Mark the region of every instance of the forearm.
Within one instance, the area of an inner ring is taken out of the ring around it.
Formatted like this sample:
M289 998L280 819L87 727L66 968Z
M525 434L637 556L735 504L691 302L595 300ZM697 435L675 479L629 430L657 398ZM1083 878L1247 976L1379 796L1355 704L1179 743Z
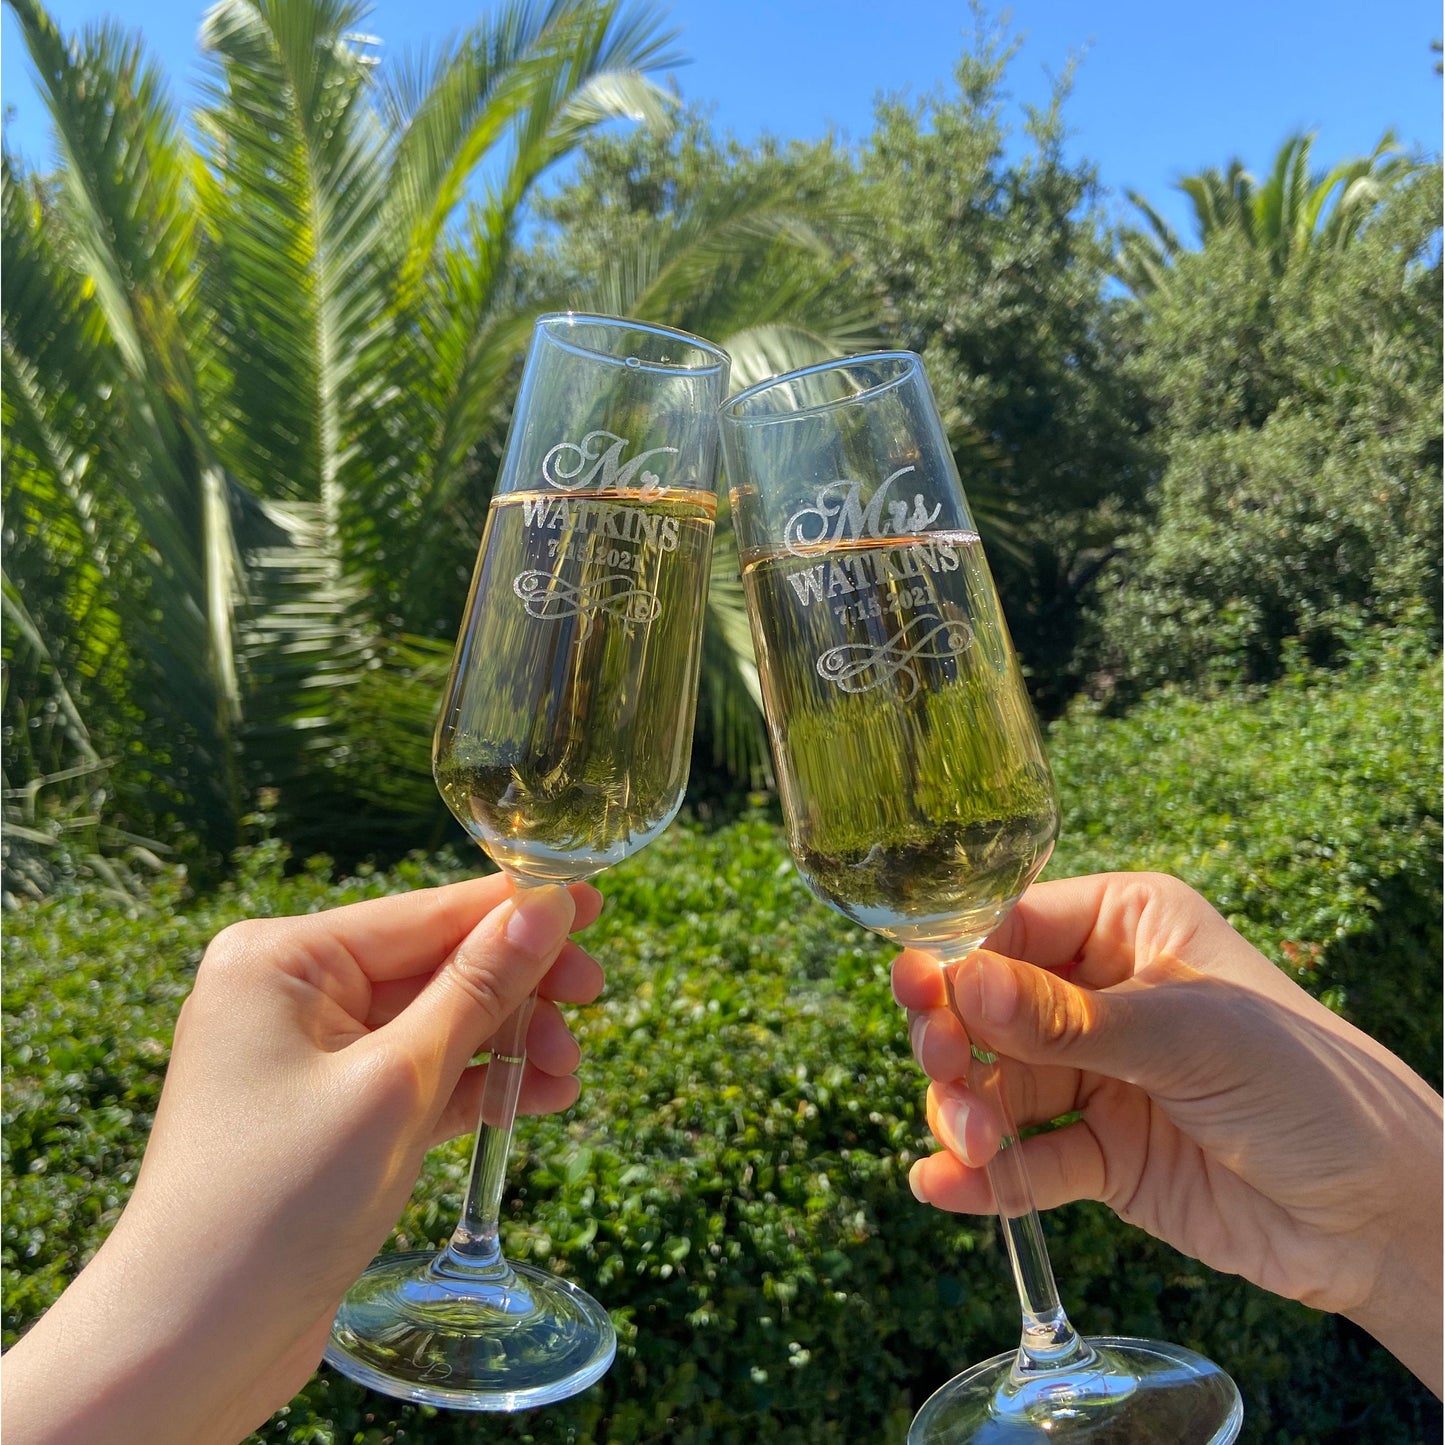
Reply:
M216 1274L204 1279L205 1266L117 1241L113 1236L60 1299L3 1358L3 1415L8 1445L235 1445L267 1412L256 1413L249 1399L270 1371L271 1361L258 1357L259 1335L243 1282L228 1285Z
M1438 1211L1433 1225L1436 1239L1432 1259L1421 1259L1416 1267L1405 1259L1399 1269L1390 1271L1399 1280L1397 1299L1379 1307L1350 1312L1349 1317L1401 1361L1437 1396L1445 1396L1442 1386L1442 1361L1445 1357L1445 1333L1442 1329L1442 1280L1439 1238L1441 1223Z
M63 1297L5 1357L3 1368L3 1413L7 1441L14 1445L157 1445L234 1445L235 1438L208 1430L198 1415L186 1352L164 1320L114 1319L100 1327L101 1314L90 1314L83 1294Z
M1442 1204L1440 1182L1445 1164L1445 1137L1442 1133L1441 1100L1421 1084L1409 1104L1391 1124L1396 1158L1402 1162L1396 1178L1381 1179L1380 1188L1391 1192L1397 1202L1389 1235L1382 1245L1376 1286L1359 1308L1346 1311L1348 1317L1371 1334L1439 1397L1445 1372L1445 1262L1441 1239L1445 1237L1445 1208Z

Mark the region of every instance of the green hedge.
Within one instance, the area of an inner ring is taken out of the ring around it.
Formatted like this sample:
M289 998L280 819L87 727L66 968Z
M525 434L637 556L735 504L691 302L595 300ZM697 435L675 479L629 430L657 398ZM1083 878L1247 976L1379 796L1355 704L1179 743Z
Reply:
M566 1116L523 1123L511 1180L509 1247L582 1280L612 1309L621 1344L611 1374L578 1400L516 1418L483 1420L391 1402L324 1371L258 1438L371 1445L394 1441L679 1442L900 1441L912 1409L952 1371L1013 1344L1018 1324L993 1223L948 1219L915 1204L904 1183L909 1162L928 1145L920 1113L922 1086L886 983L890 949L813 902L795 876L773 821L757 815L713 832L677 828L605 881L609 904L591 942L609 971L607 996L577 1019L585 1050L583 1098ZM1262 948L1429 1073L1438 1067L1440 919L1439 673L1436 666L1395 657L1380 668L1209 703L1160 696L1123 721L1076 712L1051 732L1065 808L1065 836L1050 874L1139 865L1166 867L1204 888ZM442 865L410 863L388 874L332 881L324 862L288 878L272 845L247 853L240 876L214 897L192 900L172 881L145 908L118 909L91 895L58 900L13 914L6 930L4 1321L8 1342L49 1303L113 1221L130 1185L156 1099L176 1008L207 938L238 915L298 911L438 881ZM1232 1371L1247 1397L1246 1442L1410 1442L1439 1437L1440 1407L1386 1355L1349 1326L1209 1272L1090 1206L1071 1206L1045 1220L1066 1301L1082 1329L1163 1336L1206 1351ZM408 1245L444 1238L458 1208L467 1155L462 1144L435 1152L399 1230Z
M1210 702L1171 692L1157 694L1119 721L1079 707L1051 733L1050 751L1064 804L1063 833L1048 876L1064 876L1117 868L1155 868L1174 873L1204 893L1253 943L1319 996L1395 1050L1438 1088L1441 1083L1441 676L1439 659L1419 656L1408 633L1377 656L1341 671L1297 674L1272 687Z

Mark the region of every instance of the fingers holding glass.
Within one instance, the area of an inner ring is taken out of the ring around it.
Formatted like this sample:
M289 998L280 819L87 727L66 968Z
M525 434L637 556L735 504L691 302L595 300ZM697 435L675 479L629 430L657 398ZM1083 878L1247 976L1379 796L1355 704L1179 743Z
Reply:
M538 997L564 1003L583 1005L593 1003L603 990L604 978L601 966L576 941L569 941L563 947L538 987ZM427 974L383 982L373 986L369 1008L364 1021L367 1029L374 1030L394 1020L418 997L433 975Z
M1023 1128L1049 1123L1088 1104L1094 1081L1076 1068L1052 1065L1028 1065L1002 1055L998 1060L999 1080L1010 1116ZM962 1022L948 1009L909 1013L910 1046L916 1062L931 1081L931 1092L939 1088L969 1090L971 1077L977 1070L977 1061Z
M997 1209L985 1166L997 1147L997 1130L982 1111L973 1117L974 1100L951 1098L936 1104L930 1091L928 1112L936 1137L963 1134L977 1162L962 1157L951 1142L940 1152L916 1161L909 1174L909 1185L917 1199L945 1211L986 1215ZM1038 1209L1046 1210L1079 1200L1103 1198L1107 1187L1105 1156L1098 1139L1083 1120L1023 1139L1016 1147L1021 1149ZM948 1111L962 1106L965 1118L949 1117Z
M529 1023L526 1039L527 1054L516 1108L519 1115L537 1115L559 1112L575 1104L581 1088L575 1075L581 1061L581 1051L560 1009L549 1000L539 999ZM430 1143L434 1145L473 1131L480 1113L488 1066L484 1062L465 1070L435 1126Z

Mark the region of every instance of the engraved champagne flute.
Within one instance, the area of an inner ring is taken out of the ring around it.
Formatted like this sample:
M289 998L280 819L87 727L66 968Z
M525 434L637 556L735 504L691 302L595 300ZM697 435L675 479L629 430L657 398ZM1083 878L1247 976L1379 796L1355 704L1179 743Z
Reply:
M688 773L716 505L717 407L726 394L730 360L717 347L684 333L628 320L566 313L541 317L534 330L434 741L433 774L450 811L517 886L584 881L641 848L664 830L681 805ZM534 1266L505 1259L498 1236L499 1213L534 996L494 1036L460 1223L441 1251L382 1255L348 1293L335 1321L325 1359L343 1373L383 1393L453 1408L496 1411L529 1408L571 1396L600 1378L613 1358L616 1337L606 1311L580 1288Z
M804 881L824 902L891 941L928 952L942 965L968 955L998 924L1044 867L1057 836L1058 812L1053 779L996 593L921 363L912 353L879 353L815 366L748 388L721 409L723 450L747 603L790 847ZM955 1377L927 1399L910 1428L909 1445L1037 1441L1132 1445L1223 1445L1238 1434L1243 1414L1237 1389L1217 1366L1187 1349L1138 1339L1079 1337L1060 1304L996 1057L975 1033L969 1087L996 1117L1004 1143L987 1169L1024 1317L1020 1346Z

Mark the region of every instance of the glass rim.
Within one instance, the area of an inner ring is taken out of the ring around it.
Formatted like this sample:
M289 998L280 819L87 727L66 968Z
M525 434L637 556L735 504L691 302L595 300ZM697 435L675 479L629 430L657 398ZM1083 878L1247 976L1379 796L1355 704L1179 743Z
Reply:
M880 350L816 363L757 382L723 403L719 408L722 419L734 425L757 425L793 420L873 398L921 373L921 357L915 352L904 350ZM744 405L763 392L817 374L886 361L902 362L898 373L852 394L787 411L745 414Z
M709 359L705 364L697 365L631 358L632 369L667 374L704 377L731 369L731 357L721 347L699 336L674 327L625 317L567 310L542 313L535 318L534 327L559 346L576 354L619 365L627 365L630 359L595 350L566 336L566 328L591 325L616 330L633 331L673 340L692 347Z

